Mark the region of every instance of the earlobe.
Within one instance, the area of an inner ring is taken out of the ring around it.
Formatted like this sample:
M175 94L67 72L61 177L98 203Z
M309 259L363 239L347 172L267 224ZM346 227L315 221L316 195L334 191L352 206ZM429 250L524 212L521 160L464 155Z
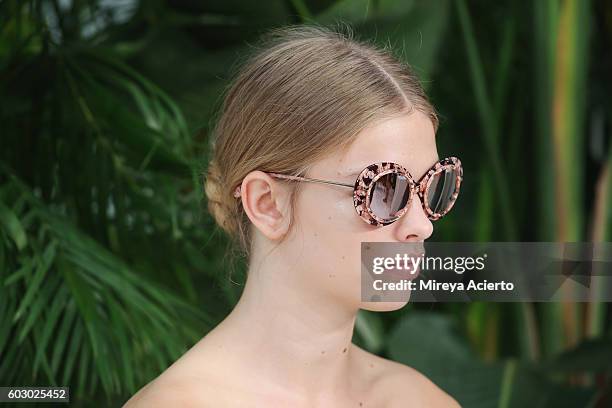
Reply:
M290 217L289 200L289 193L283 185L264 172L258 171L253 171L244 178L241 187L241 194L242 204L247 215L255 227L265 236L271 240L276 240L281 238L287 233L288 225L288 217Z

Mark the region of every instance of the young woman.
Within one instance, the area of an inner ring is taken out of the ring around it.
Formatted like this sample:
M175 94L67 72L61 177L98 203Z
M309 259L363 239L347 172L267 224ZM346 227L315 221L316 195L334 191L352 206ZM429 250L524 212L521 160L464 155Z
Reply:
M456 401L414 369L373 355L351 343L358 309L385 311L400 309L405 302L361 302L360 292L360 242L422 242L432 235L432 221L447 213L457 196L460 164L456 159L440 160L436 147L437 116L412 71L385 50L354 39L352 35L314 26L294 26L272 31L240 71L229 89L214 131L214 155L205 178L209 209L220 226L234 238L248 260L248 278L241 298L230 315L169 368L130 399L125 407L458 407Z

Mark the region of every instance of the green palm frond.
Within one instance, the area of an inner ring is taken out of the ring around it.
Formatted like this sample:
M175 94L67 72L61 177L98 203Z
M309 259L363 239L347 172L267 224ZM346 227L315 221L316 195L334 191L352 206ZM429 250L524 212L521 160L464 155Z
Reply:
M4 357L0 372L3 382L14 383L38 381L54 385L75 384L77 393L94 384L97 378L108 395L134 391L136 386L160 372L200 337L208 321L199 311L179 298L170 291L141 278L128 265L60 215L51 211L13 175L2 174L10 181L3 187L0 208L2 224L1 237L3 267L0 271L0 307L2 320L0 326L0 354ZM83 365L83 359L93 369L79 374L76 368Z
M1 384L15 384L71 386L72 394L83 398L100 392L109 398L129 395L166 368L200 338L218 319L199 307L208 301L193 290L193 270L205 271L212 266L193 242L204 242L209 233L201 226L199 170L186 122L179 107L165 92L120 60L106 47L79 41L60 43L54 38L35 2L6 2L0 14L5 23L0 30L0 90L3 96L0 115L3 125L0 158L0 375Z

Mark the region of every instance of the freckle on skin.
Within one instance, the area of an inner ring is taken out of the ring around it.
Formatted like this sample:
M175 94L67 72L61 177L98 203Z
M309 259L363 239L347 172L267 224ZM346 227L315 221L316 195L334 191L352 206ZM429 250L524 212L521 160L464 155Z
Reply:
M346 353L347 349L348 348L344 348L343 353Z
M370 364L370 368L373 368L375 366L372 364Z
M345 258L345 256L343 256L340 258L344 260Z
M332 217L330 216L328 216L328 220L332 220Z
M325 354L325 350L324 350L320 352L322 353L320 354Z

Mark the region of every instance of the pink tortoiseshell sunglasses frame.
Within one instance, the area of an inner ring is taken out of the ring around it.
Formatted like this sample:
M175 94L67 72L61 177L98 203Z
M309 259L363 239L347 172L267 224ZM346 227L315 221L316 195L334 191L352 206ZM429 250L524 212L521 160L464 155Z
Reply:
M381 162L367 166L358 176L354 184L350 184L318 179L267 172L266 173L276 178L294 181L300 181L320 183L352 188L354 190L353 197L354 206L358 215L368 224L376 226L384 226L392 223L404 215L408 209L415 194L420 197L422 206L429 219L434 221L444 216L454 205L459 193L463 175L461 161L456 157L447 157L437 162L425 173L421 179L415 182L410 173L401 165L391 162ZM405 206L396 212L394 216L389 218L381 218L374 213L370 206L371 191L377 180L392 172L406 177L410 185L409 197ZM448 170L455 170L455 190L449 199L449 205L441 212L435 212L428 206L428 192L436 174ZM239 198L241 194L241 186L237 186L233 193L234 197Z

